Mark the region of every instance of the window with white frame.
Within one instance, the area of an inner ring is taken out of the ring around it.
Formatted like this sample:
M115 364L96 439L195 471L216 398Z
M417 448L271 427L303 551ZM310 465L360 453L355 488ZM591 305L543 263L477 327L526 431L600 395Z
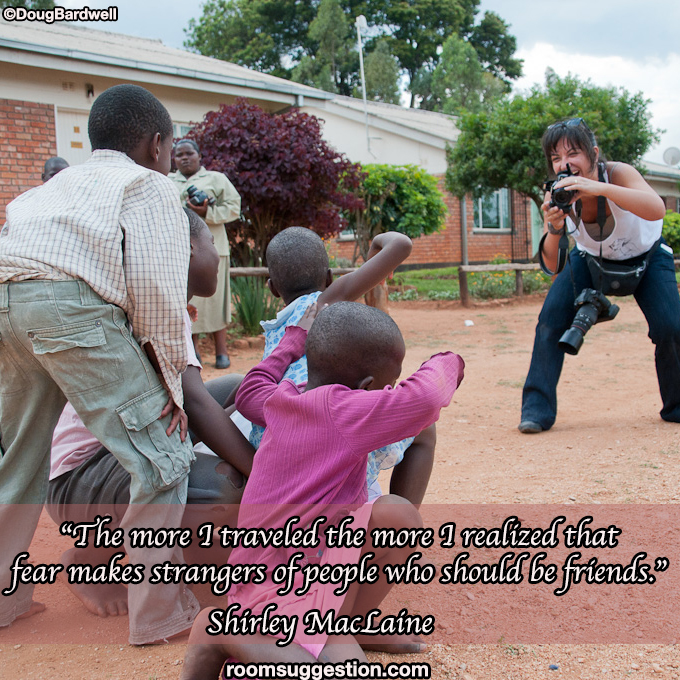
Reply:
M178 123L173 123L174 133L174 137L177 139L181 139L185 137L192 128L192 126L188 124Z
M496 230L509 230L512 228L510 208L510 191L504 188L496 191L484 194L474 200L474 229L479 230L495 229Z

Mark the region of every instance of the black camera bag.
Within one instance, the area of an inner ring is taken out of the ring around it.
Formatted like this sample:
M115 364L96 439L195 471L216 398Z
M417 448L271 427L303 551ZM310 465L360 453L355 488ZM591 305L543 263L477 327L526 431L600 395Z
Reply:
M661 238L645 253L637 257L622 261L614 261L594 256L581 250L580 255L585 258L593 283L603 295L624 296L633 294L646 270L649 262L661 242Z

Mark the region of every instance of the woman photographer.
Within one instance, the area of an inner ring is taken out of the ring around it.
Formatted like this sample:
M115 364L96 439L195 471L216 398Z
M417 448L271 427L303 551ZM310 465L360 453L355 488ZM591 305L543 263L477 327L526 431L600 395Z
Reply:
M198 313L192 327L193 339L196 346L200 333L211 333L214 339L216 358L216 368L224 369L230 366L226 342L226 326L230 321L229 246L225 224L239 219L241 203L240 196L229 180L223 173L206 170L201 163L200 149L195 141L188 139L182 139L174 146L174 161L178 171L168 175L176 184L187 207L197 213L208 225L213 236L220 259L217 291L212 298L199 298L194 304ZM191 200L190 194L195 194L192 187L208 196L198 204Z
M601 161L594 135L582 118L575 118L550 125L541 139L550 174L560 177L546 193L543 205L546 232L539 248L541 263L547 274L559 273L549 291L539 316L530 368L524 387L520 431L529 435L549 429L555 421L557 409L556 391L565 353L558 344L563 335L572 325L576 313L575 300L585 289L587 298L598 297L588 311L600 319L613 318L616 310L607 317L609 301L596 295L633 294L649 325L649 336L655 345L656 366L663 406L661 416L664 420L680 422L680 306L672 250L661 240L662 220L666 210L663 201L632 166L622 163ZM561 189L567 190L565 212L554 202ZM577 246L568 254L565 232L575 240ZM587 332L587 323L584 330L576 331L577 336ZM578 345L567 350L577 353Z

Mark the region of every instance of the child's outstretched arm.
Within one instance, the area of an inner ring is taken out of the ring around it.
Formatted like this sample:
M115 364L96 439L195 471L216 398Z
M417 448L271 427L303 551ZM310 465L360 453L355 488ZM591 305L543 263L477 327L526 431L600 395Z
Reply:
M367 261L356 271L345 275L335 280L331 284L318 298L319 309L324 304L330 304L340 301L355 301L384 280L410 255L412 248L411 238L403 234L395 232L388 232L377 235L372 242Z
M464 360L457 354L446 352L434 356L423 364L413 375L397 384L394 388L387 387L382 390L369 391L357 390L336 393L334 402L330 404L332 421L355 451L370 451L410 436L415 436L438 420L441 409L449 404L464 375Z
M200 370L195 366L188 366L182 376L185 409L193 433L221 458L232 465L245 476L250 476L254 454L254 448L242 434L221 405L211 396L202 380Z
M266 423L264 419L264 405L268 398L275 392L289 365L304 355L307 333L316 315L319 306L315 303L308 308L298 325L288 327L280 343L270 355L247 373L240 386L236 395L235 402L237 410L251 422L266 428Z

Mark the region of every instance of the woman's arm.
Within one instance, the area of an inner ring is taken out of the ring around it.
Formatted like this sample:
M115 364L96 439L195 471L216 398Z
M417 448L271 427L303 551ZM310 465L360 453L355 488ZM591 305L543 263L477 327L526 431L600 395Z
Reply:
M609 169L611 174L610 183L604 183L581 176L571 176L561 180L555 186L578 192L575 200L583 196L596 196L601 195L612 201L622 209L626 210L646 220L651 221L661 219L665 216L665 205L663 201L635 168L624 163L609 164Z
M566 214L559 208L555 206L550 207L551 196L551 192L545 192L544 201L541 207L544 214L544 230L545 236L541 243L541 252L543 263L549 272L557 273L559 242L566 225Z
M241 211L241 198L234 186L224 174L215 172L213 177L211 177L211 184L214 191L216 200L212 206L208 206L205 219L210 224L215 224L228 223L239 219Z

